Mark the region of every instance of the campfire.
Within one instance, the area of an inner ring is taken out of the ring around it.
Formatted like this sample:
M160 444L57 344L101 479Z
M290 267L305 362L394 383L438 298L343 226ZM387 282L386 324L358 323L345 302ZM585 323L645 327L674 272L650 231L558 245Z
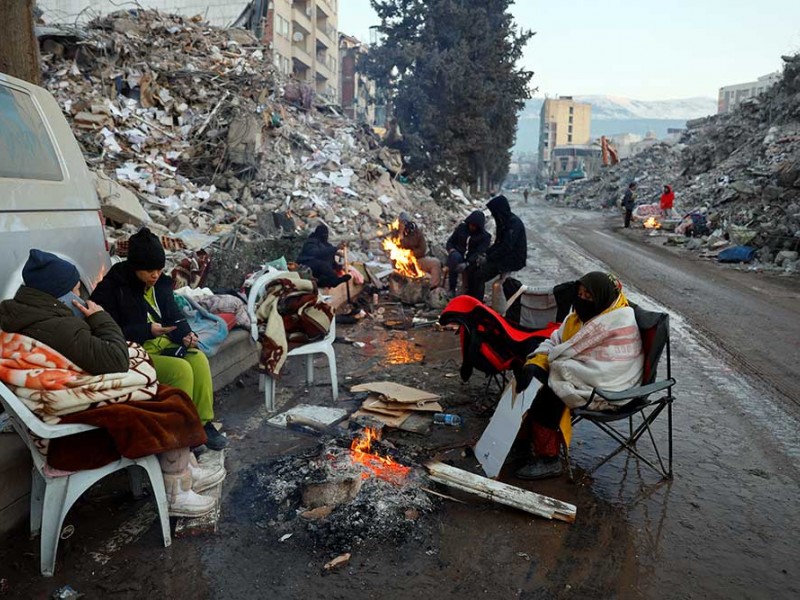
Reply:
M389 227L389 234L383 239L383 248L388 252L395 270L400 274L407 278L415 279L424 277L425 275L412 251L405 249L400 246L402 233L400 230L400 224L399 220L395 220Z
M660 229L661 225L659 221L654 217L652 216L645 220L643 224L645 229Z
M353 440L350 450L350 458L353 463L367 468L362 474L362 479L367 479L373 476L393 484L402 484L411 469L396 462L391 458L378 455L372 451L372 442L380 440L380 432L371 428L365 428L360 435Z

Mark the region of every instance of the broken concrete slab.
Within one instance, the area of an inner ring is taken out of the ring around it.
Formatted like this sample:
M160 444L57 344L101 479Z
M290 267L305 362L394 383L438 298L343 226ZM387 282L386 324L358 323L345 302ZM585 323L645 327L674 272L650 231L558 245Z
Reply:
M104 217L118 223L140 226L151 221L150 217L143 207L137 196L129 189L113 180L102 172L92 172L92 177L101 205L101 209Z

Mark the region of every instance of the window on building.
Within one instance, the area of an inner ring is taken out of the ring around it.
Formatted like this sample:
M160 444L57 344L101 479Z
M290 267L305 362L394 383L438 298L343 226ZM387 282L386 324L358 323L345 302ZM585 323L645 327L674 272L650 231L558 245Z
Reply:
M573 133L573 126L571 125L569 125L568 129L568 133L571 134Z
M569 114L572 115L574 114L574 108L575 107L571 106L569 108Z
M573 138L572 134L569 134L567 140L568 138L568 143L572 143L573 139Z
M574 117L571 115L570 115L568 120L569 124L573 124Z
M276 30L279 36L289 39L290 37L290 22L279 15L276 15Z

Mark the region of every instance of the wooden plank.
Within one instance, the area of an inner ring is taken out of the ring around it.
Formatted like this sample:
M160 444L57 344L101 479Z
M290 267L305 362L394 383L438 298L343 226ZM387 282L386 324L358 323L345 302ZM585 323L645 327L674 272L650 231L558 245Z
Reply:
M514 379L507 386L488 425L474 449L477 458L487 476L493 478L497 477L501 470L512 445L517 436L523 419L542 384L538 380L534 379L526 390L520 394L516 393Z
M573 523L576 516L576 506L549 497L525 490L462 470L440 462L426 464L431 480L446 486L473 494L489 500L549 519L555 519Z
M351 392L371 392L383 396L389 400L401 403L413 403L435 401L439 400L440 397L436 394L413 388L392 382L372 382L354 386L351 388Z

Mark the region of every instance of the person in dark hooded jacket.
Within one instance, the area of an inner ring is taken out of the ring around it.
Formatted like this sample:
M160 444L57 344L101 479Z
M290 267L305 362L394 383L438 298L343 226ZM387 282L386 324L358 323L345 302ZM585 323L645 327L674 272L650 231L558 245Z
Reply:
M479 257L486 253L491 244L492 237L485 229L485 214L481 211L473 211L463 222L458 225L446 242L446 248L448 252L449 285L451 293L455 294L458 282L458 275L471 267L474 269Z
M335 287L351 279L351 275L340 275L340 271L335 259L339 249L329 243L329 230L326 225L320 224L313 231L301 249L297 262L310 268L314 277L320 287Z
M506 196L500 195L492 199L487 205L496 223L496 237L494 243L488 248L484 260L479 260L477 268L469 283L469 295L483 302L486 282L500 274L521 270L527 264L527 240L525 227L519 217L512 213Z

